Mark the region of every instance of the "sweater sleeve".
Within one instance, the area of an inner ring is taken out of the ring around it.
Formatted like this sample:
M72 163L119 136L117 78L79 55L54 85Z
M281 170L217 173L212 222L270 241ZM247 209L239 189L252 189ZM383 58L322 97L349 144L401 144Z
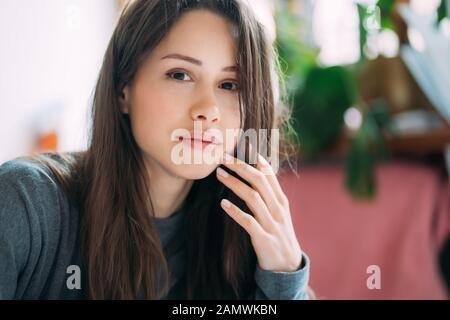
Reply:
M57 248L57 239L59 234L57 217L54 213L59 207L59 202L56 183L50 177L46 171L36 164L29 161L15 159L0 165L0 299L39 298L40 293L44 286Z
M257 265L255 273L255 279L257 287L252 298L256 300L309 300L308 291L308 287L310 267L310 261L308 256L303 251L302 256L302 265L299 270L292 272L276 272L264 270Z

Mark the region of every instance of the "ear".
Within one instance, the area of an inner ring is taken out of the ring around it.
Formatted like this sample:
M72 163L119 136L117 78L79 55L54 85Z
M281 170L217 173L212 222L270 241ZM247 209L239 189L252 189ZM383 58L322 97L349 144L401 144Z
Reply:
M127 84L122 91L121 95L119 97L120 109L122 113L127 114L129 113L130 100L129 93L129 87Z

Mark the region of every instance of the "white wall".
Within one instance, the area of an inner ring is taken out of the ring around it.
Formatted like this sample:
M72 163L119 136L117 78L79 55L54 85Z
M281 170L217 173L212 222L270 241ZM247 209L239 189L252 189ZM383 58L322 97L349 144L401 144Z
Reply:
M86 147L87 110L106 47L115 25L117 17L116 0L0 0L0 163L17 156L26 154L31 150L36 129L40 127L55 125L59 134L60 151L81 149Z

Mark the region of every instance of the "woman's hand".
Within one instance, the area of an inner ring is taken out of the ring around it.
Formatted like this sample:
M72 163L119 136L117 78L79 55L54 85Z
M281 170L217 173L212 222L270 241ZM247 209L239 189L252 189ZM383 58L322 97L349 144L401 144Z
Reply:
M218 179L245 202L255 216L246 213L226 199L221 200L221 205L225 212L249 233L261 269L272 271L291 272L298 270L301 266L302 252L294 231L287 197L283 192L274 172L270 164L259 153L256 169L243 161L224 153L224 165L250 183L250 187L238 179L230 175L223 169L217 167L216 174Z

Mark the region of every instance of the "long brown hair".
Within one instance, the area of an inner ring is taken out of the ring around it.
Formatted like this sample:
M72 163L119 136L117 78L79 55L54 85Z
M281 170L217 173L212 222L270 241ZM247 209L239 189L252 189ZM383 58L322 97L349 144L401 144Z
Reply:
M167 293L167 263L151 217L153 212L149 197L149 183L139 149L133 137L128 116L120 112L119 97L125 85L133 79L140 65L182 14L193 9L207 9L222 16L233 24L238 32L238 56L240 91L239 98L241 109L242 129L267 129L270 144L270 129L281 127L289 117L283 111L283 103L276 103L279 85L276 53L268 40L263 26L256 19L253 12L240 0L135 0L123 12L107 49L96 87L92 111L92 125L88 150L84 152L37 157L39 161L45 163L56 176L64 189L70 196L70 201L80 210L81 224L82 256L87 269L87 279L90 299L134 299L141 291L146 299L160 298ZM250 213L244 202L218 182L214 173L205 178L195 181L184 205L187 215L185 227L186 261L186 275L183 288L184 298L193 299L246 298L255 289L254 274L256 263L256 256L247 233L221 210L219 200L226 197ZM158 272L161 268L166 276L166 285L161 292L155 285Z

